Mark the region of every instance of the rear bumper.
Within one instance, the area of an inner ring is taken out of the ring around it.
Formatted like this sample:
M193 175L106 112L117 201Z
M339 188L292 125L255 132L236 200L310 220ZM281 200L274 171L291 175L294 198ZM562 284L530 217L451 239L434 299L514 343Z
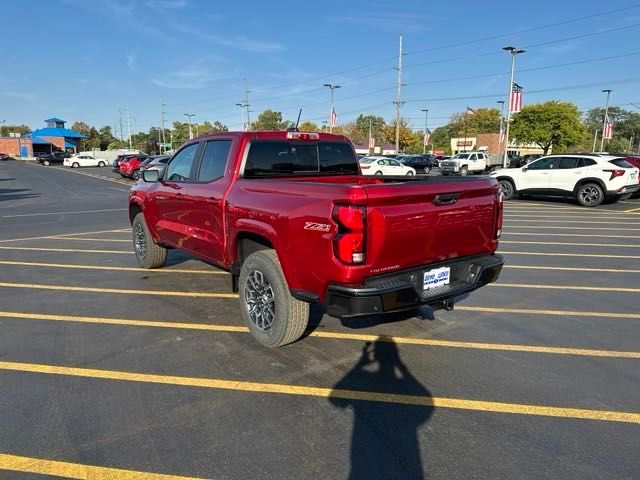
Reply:
M327 302L327 314L337 317L348 317L377 314L414 308L424 305L440 308L451 302L454 298L496 281L504 264L503 256L495 254L469 257L427 265L366 280L362 286L352 287L331 284L328 289ZM450 284L426 291L422 289L424 272L441 267L451 267Z
M634 193L640 190L640 184L631 184L633 185L628 185L621 188L617 190L607 192L609 193L607 194L621 195L623 194Z

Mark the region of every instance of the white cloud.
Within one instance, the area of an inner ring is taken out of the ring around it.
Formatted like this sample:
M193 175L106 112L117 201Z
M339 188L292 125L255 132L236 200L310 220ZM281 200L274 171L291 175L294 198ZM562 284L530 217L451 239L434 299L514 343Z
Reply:
M127 67L131 70L135 70L136 64L136 60L137 60L136 56L134 52L129 52L131 53L126 54Z
M212 34L206 31L200 30L191 25L176 23L172 23L168 26L179 32L191 35L202 40L209 41L221 46L236 48L242 50L266 53L270 53L283 50L284 46L278 43L274 42L253 39L241 36L242 37L223 36Z
M161 87L175 89L201 89L206 87L213 82L222 79L231 77L234 74L230 71L223 74L215 75L205 66L200 63L189 65L168 73L154 76L150 80L153 84Z

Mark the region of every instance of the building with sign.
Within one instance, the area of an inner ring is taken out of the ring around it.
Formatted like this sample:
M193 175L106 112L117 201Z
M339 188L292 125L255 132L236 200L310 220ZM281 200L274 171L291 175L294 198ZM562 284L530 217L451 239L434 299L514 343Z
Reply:
M482 133L471 136L454 138L451 139L451 150L453 154L468 151L483 151L490 155L499 155L504 154L504 146L500 140L500 133ZM543 154L543 149L536 144L517 144L510 140L508 150L509 155Z
M78 152L79 141L87 136L78 132L65 128L65 121L57 118L51 118L46 120L47 127L24 135L10 133L8 137L0 137L0 152L15 157L32 157L42 153L50 153L54 151L70 151L74 153Z

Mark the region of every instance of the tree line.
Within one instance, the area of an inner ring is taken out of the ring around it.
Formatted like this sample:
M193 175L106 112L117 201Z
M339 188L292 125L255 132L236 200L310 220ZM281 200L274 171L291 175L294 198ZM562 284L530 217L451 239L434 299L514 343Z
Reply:
M591 109L582 113L574 103L558 101L549 101L525 106L520 112L513 115L510 130L510 139L517 144L537 144L546 154L551 148L556 154L568 151L592 151L594 136L598 130L597 151L599 147L604 113L602 108ZM483 133L498 133L500 129L500 111L495 108L478 108L472 113L454 113L446 124L433 130L430 141L430 149L451 153L451 139ZM368 146L369 128L376 145L395 145L396 121L386 122L383 117L370 114L361 114L355 120L333 128L333 133L346 135L355 145ZM615 127L613 139L605 141L605 150L619 153L638 150L640 139L640 113L613 106L609 108L608 114ZM131 133L131 147L150 153L160 153L162 143L165 150L177 148L189 139L189 123L175 121L170 128L163 129L152 127L147 131ZM80 150L128 148L129 144L127 135L118 136L109 125L98 128L77 120L70 128L86 136L80 143ZM295 126L295 122L285 119L281 112L269 109L260 113L251 126L251 130L284 130ZM405 119L400 120L400 150L407 153L422 153L424 130L412 130ZM192 124L193 136L228 131L228 127L218 121ZM299 130L317 132L326 130L326 124L322 126L310 121L302 121L299 126ZM27 125L3 125L3 133L16 132L23 135L31 132Z

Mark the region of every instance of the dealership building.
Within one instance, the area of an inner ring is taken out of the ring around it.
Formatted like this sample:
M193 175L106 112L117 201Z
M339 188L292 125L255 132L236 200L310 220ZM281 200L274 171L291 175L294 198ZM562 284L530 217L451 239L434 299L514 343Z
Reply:
M54 151L65 151L74 153L78 152L79 143L81 139L86 138L86 136L76 131L65 128L65 120L53 117L45 120L46 128L39 129L25 135L10 133L8 137L0 137L0 153L4 153L11 156L22 157L32 157L40 153L50 153Z
M490 155L500 155L504 154L504 146L500 140L500 133L484 133L482 134L473 134L473 136L454 138L451 139L451 150L453 154L468 151L484 151ZM509 142L508 151L509 155L543 154L543 149L536 144L517 144L512 141Z

